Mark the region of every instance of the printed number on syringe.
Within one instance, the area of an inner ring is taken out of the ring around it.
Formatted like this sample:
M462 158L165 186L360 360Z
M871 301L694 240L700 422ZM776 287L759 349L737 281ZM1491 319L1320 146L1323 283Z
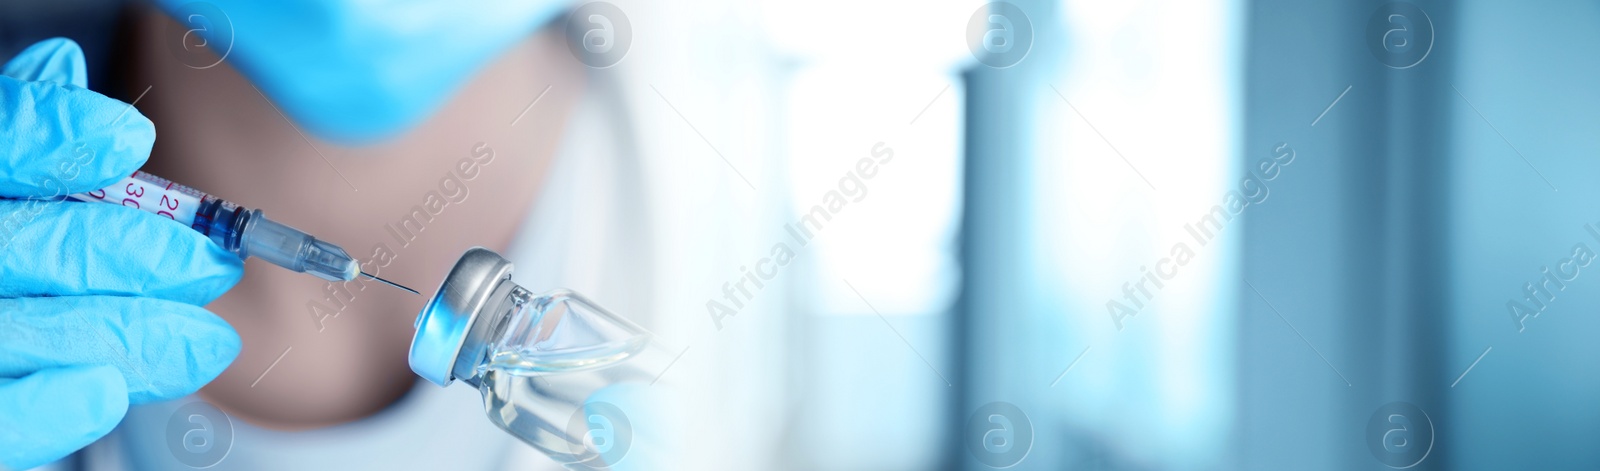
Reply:
M124 191L128 197L122 198L121 205L138 209L143 209L139 200L134 198L144 198L146 187L129 181L124 187ZM171 211L179 210L180 204L178 199L172 197L168 194L163 194L158 205L161 209L154 213L176 221L176 217ZM91 197L101 200L106 199L107 193L103 188L86 193ZM173 185L169 183L169 187Z

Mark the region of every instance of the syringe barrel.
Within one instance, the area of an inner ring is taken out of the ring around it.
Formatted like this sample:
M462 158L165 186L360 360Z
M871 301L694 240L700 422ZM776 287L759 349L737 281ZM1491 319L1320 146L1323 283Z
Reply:
M103 189L71 195L67 198L81 201L117 204L143 210L182 223L205 235L220 247L243 258L254 256L279 266L298 272L309 273L329 281L346 281L354 279L359 273L359 266L343 249L298 230L263 217L260 210L249 210L199 191L141 171L137 172Z
M239 210L238 206L199 191L141 171L136 172L103 189L71 195L70 199L82 201L112 203L143 210L185 224L210 237L220 229L226 232L226 227L216 227L219 222L233 222L232 214Z

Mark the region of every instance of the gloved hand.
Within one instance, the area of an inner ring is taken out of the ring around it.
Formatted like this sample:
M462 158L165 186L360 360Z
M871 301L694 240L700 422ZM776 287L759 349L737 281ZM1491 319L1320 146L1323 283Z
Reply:
M481 0L465 2L441 0L209 0L216 8L202 7L191 0L157 0L158 4L187 28L203 37L207 46L239 70L303 128L322 138L345 144L361 144L394 135L423 121L491 58L554 17L565 7L566 0Z
M52 462L104 436L121 420L129 405L183 397L217 376L238 354L241 340L228 324L200 307L237 283L243 263L187 227L145 212L111 205L69 202L48 198L102 188L133 172L146 161L155 137L153 124L130 105L87 90L83 55L76 43L58 38L34 44L0 69L0 293L0 468L24 469Z

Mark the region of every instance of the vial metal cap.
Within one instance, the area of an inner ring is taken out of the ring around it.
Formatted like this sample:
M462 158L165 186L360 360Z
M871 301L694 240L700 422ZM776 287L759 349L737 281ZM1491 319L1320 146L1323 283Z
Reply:
M464 253L418 316L414 325L416 329L409 355L410 368L418 375L440 386L447 386L457 378L454 373L458 359L470 337L473 324L500 284L511 277L513 265L510 261L490 250L475 246Z

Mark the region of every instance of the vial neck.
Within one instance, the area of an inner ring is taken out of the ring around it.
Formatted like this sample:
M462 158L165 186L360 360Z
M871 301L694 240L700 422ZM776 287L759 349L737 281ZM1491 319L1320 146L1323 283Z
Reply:
M484 309L475 319L468 336L463 344L457 361L455 374L456 378L476 388L480 388L483 374L491 367L495 348L518 311L534 298L534 294L508 279L501 282L495 289Z

